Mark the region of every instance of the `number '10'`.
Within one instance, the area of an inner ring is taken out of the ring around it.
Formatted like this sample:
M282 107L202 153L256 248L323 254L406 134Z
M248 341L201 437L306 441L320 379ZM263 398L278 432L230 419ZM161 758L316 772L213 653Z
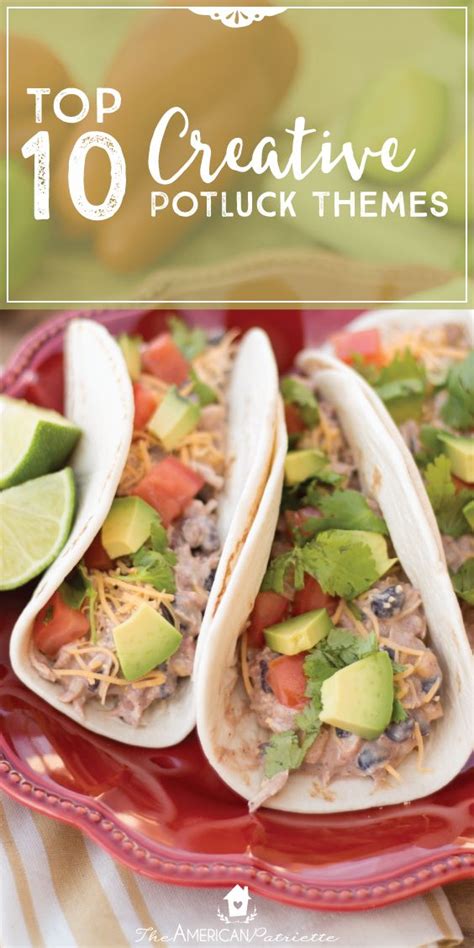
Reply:
M125 194L126 186L126 165L123 152L118 142L113 136L101 131L93 131L81 135L76 141L69 157L68 170L68 184L71 200L77 211L86 219L95 221L109 219L119 210ZM24 158L34 157L34 219L39 220L50 220L50 147L49 132L39 131L23 145L21 151ZM91 148L99 148L107 153L110 164L110 184L108 192L103 202L99 204L92 204L86 196L84 183L86 158Z

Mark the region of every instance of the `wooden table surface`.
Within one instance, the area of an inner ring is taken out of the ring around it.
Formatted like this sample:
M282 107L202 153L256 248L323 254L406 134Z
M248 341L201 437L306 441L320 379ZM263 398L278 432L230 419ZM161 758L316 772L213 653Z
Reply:
M0 362L4 362L23 335L31 329L39 322L47 318L50 312L42 310L35 310L31 311L0 311ZM445 890L456 918L464 934L464 948L474 948L474 886L471 880L446 885Z

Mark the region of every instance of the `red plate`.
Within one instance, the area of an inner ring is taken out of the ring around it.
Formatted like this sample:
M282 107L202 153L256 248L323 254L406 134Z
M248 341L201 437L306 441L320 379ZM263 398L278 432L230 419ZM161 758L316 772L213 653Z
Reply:
M24 804L81 828L114 857L139 872L160 881L189 886L227 886L238 879L248 882L255 892L291 904L326 910L364 910L393 902L473 874L474 819L471 810L473 768L467 768L451 784L433 796L411 804L340 815L307 817L263 810L249 817L244 802L226 787L207 765L194 734L174 749L155 751L135 749L95 736L52 709L19 683L8 666L8 637L17 614L27 598L28 589L15 594L3 594L0 609L0 787ZM62 377L62 336L65 323L75 314L61 314L27 337L3 374L3 391L61 409ZM307 342L318 342L353 316L348 312L218 312L186 313L190 320L208 325L262 325L269 330L282 368L290 366L295 353ZM149 338L163 325L164 313L125 311L93 314L114 332L134 330Z

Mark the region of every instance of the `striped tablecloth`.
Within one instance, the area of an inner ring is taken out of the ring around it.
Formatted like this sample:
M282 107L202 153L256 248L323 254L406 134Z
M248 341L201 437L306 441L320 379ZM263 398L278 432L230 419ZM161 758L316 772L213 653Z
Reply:
M243 944L241 930L254 934L251 943L259 948L267 944L332 944L345 948L424 948L431 945L453 946L462 944L462 934L443 892L439 888L424 896L384 909L361 913L321 913L280 905L250 893L255 917L249 925L227 924L219 920L217 912L226 913L225 891L218 889L188 889L159 884L136 875L116 862L77 830L36 813L2 795L0 802L1 948L117 948L134 945L171 944L177 946L219 944Z

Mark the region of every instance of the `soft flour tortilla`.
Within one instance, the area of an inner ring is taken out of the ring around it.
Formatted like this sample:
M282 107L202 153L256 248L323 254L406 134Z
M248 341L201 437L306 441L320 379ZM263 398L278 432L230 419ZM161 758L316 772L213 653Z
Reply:
M368 329L378 329L384 344L394 344L398 336L420 328L427 329L449 323L465 326L468 339L474 347L474 312L470 310L381 310L368 313L351 321L344 330L348 332L356 332ZM426 491L422 476L410 451L394 420L378 395L363 377L350 368L346 367L353 374L380 420L385 427L390 438L395 441L404 457L409 475L431 527L440 557L445 561L443 545L436 517ZM335 353L330 341L321 350L331 356Z
M41 580L31 600L17 621L11 638L11 659L16 674L29 687L61 712L94 732L132 745L157 748L174 745L183 739L195 725L194 689L191 679L183 679L174 695L153 705L146 711L138 728L132 728L93 701L84 705L84 719L70 706L60 700L61 685L43 680L30 663L31 632L35 617L82 557L101 527L113 501L127 457L132 436L134 410L132 389L125 363L116 342L103 327L89 320L76 320L69 325L65 339L66 381L65 414L82 429L83 435L72 461L79 493L79 505L72 533L63 551ZM245 542L249 527L255 517L269 471L275 438L278 374L268 336L258 328L243 336L234 361L229 385L228 450L229 466L219 508L219 525L222 553L203 621L201 635L205 636L228 587L233 568Z
M363 486L376 499L385 517L396 552L410 581L421 593L430 631L430 639L444 673L442 692L444 717L438 720L425 744L425 763L423 771L418 770L416 753L412 753L399 768L402 780L377 790L371 780L364 778L340 779L329 785L335 799L325 799L318 795L315 777L301 772L291 774L286 786L263 806L292 812L325 813L362 809L412 800L436 791L456 776L468 757L471 749L471 658L464 632L459 609L441 553L409 475L406 461L397 444L388 438L386 429L368 402L353 373L335 360L310 352L301 354L299 363L316 376L318 391L336 407L342 427L354 453ZM257 595L269 556L278 515L285 452L282 434L257 518L252 527L245 552L230 582L228 604L205 641L197 693L198 730L204 751L221 778L247 800L256 794L263 779L263 767L254 760L257 743L268 738L268 731L262 730L249 706L239 675L238 640Z

